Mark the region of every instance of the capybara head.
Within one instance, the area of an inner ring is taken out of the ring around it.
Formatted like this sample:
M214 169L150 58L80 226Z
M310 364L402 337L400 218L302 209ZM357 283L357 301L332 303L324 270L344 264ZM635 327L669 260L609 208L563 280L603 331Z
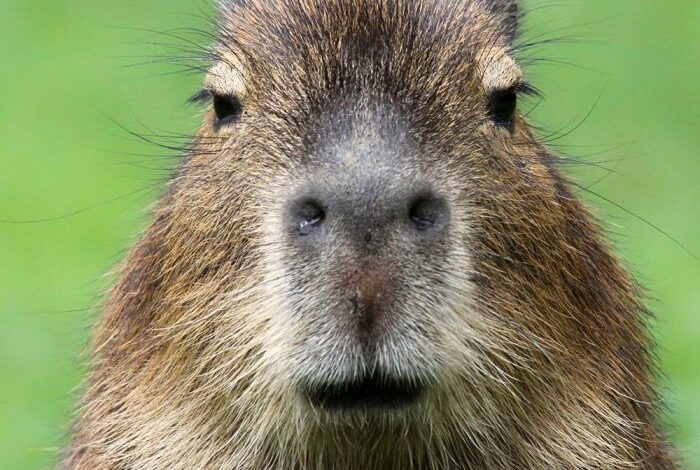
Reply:
M336 468L629 468L655 452L656 433L648 425L654 416L646 340L636 290L600 238L598 228L557 170L557 160L533 135L517 102L531 91L514 55L519 13L514 0L236 0L223 2L215 58L196 100L208 103L205 122L156 213L155 222L132 253L109 303L97 339L99 359L82 424L83 444L97 442L99 460L130 463L141 468Z
M465 384L478 388L486 377L506 378L494 367L492 353L505 350L498 337L506 326L477 304L478 258L484 254L483 238L492 238L489 220L504 218L489 201L496 195L537 225L520 186L527 185L540 197L552 184L537 160L528 157L535 145L517 110L518 95L530 90L510 52L516 12L512 2L424 1L320 1L234 2L225 9L216 61L198 98L214 102L198 144L207 151L193 153L182 178L193 183L179 198L191 201L187 217L203 231L197 255L205 259L212 245L230 250L225 257L245 262L245 272L236 272L226 263L207 276L235 276L255 284L259 298L244 307L234 302L227 309L268 332L259 345L268 368L264 373L272 390L286 389L288 406L311 410L320 419L412 419L408 415L426 413ZM509 168L521 175L507 184L487 180L504 179ZM225 335L241 334L234 326ZM518 222L506 219L515 231ZM245 240L248 252L239 253Z

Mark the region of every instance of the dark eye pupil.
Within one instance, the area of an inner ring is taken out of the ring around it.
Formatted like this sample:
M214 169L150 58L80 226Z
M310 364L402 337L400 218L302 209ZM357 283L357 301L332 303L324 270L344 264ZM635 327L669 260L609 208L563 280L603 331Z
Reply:
M494 121L499 124L509 124L511 123L517 107L517 92L513 89L509 89L505 90L497 90L491 93L489 100L489 114Z
M213 97L215 116L216 114L216 125L223 125L234 121L238 119L242 113L242 107L238 99L234 96L220 95L216 95Z

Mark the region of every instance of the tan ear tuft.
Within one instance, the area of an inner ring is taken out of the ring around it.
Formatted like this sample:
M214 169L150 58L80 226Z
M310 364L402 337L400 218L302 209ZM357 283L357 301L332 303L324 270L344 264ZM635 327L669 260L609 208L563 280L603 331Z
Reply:
M490 49L478 56L478 60L481 77L484 88L487 92L506 89L517 85L522 82L523 78L522 70L518 64L506 50L502 49Z

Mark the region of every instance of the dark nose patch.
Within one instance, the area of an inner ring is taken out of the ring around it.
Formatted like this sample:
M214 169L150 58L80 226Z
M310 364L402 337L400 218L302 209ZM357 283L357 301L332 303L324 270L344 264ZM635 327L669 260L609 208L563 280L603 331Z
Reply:
M449 209L446 200L431 190L419 185L414 189L409 185L397 188L377 182L369 183L357 182L355 186L348 187L349 183L339 183L337 187L333 186L333 182L324 179L318 186L291 203L288 207L287 219L290 225L291 232L303 237L319 233L341 237L361 249L374 247L388 241L393 236L408 237L418 240L422 237L427 237L443 230L449 217ZM335 233L322 230L325 224L334 227Z
M343 325L350 325L361 341L368 345L388 329L400 313L394 307L406 293L401 284L401 277L415 274L424 267L439 263L444 253L449 232L450 208L447 185L436 165L429 165L430 156L423 154L407 132L395 123L390 125L383 121L392 117L391 113L380 113L361 125L343 126L335 121L335 129L324 137L324 141L306 160L304 166L300 168L298 185L288 193L290 199L284 204L287 240L289 244L288 259L291 268L305 266L314 268L304 272L307 285L300 283L300 288L328 288L344 306L337 310Z

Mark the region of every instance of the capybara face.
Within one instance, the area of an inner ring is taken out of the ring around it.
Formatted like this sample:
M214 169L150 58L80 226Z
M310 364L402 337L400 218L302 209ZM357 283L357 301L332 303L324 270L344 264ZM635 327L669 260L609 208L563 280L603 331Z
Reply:
M230 206L219 215L228 219L209 225L208 242L222 247L233 230L240 239L250 240L249 269L258 273L264 300L258 307L270 336L262 345L277 381L297 393L300 403L328 411L391 413L429 403L456 381L480 382L482 377L497 374L490 351L504 348L499 338L506 326L477 304L477 263L488 218L500 218L491 191L508 205L519 205L518 185L537 185L538 176L525 156L534 146L517 111L517 96L529 90L511 54L511 11L467 1L304 1L299 2L251 1L226 6L216 58L200 98L214 102L190 164L213 207ZM511 172L495 183L483 181L494 172Z
M530 91L514 56L518 11L515 0L229 0L221 2L221 21L203 91L194 97L208 106L203 126L154 214L154 221L127 258L95 335L95 363L68 468L299 470L324 469L628 469L655 458L650 468L673 468L658 428L651 355L638 290L605 244L598 226L557 169L557 161L529 130L518 100Z

